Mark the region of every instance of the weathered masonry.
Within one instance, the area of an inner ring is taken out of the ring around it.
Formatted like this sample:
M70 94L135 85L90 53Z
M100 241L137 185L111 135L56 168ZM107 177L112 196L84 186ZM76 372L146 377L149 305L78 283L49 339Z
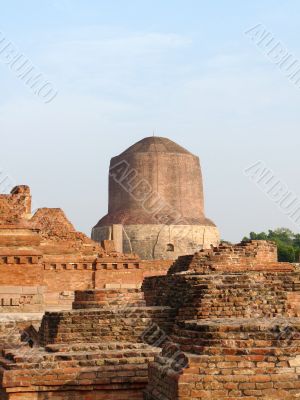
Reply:
M136 253L143 259L176 259L179 255L191 254L198 250L219 244L220 239L218 230L212 221L205 217L202 177L199 158L167 138L157 137L147 137L133 145L119 155L111 159L109 178L109 199L108 214L101 219L92 231L92 238L99 242L105 239L113 239L118 250L127 253Z

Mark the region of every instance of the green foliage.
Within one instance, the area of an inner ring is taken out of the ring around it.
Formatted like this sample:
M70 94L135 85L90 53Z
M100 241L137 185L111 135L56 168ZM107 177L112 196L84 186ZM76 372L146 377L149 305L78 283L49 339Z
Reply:
M233 245L233 243L229 241L221 239L221 244L232 245Z
M280 228L273 231L269 229L268 233L262 232L260 233L250 232L249 238L244 236L244 240L250 240L248 239L257 240L268 240L272 241L276 243L278 248L278 257L279 261L286 262L299 262L300 248L300 234L297 234L286 228Z

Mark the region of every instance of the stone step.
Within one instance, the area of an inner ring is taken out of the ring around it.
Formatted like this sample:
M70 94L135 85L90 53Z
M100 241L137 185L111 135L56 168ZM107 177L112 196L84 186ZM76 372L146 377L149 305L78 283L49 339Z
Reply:
M146 363L150 356L151 359L160 352L160 349L147 345L143 344L140 346L135 345L135 348L127 348L112 350L95 350L93 345L89 352L86 348L82 351L76 351L52 352L46 351L42 348L28 349L27 353L24 349L23 353L10 351L3 351L3 355L0 360L1 366L6 369L32 369L36 368L43 369L47 369L56 368L60 365L71 363L72 366L92 366L119 365L121 360L122 360L121 364L137 364Z
M145 343L118 342L105 342L101 343L90 343L68 344L51 344L46 346L45 349L46 351L51 353L56 352L81 351L86 351L90 350L94 351L103 350L122 350L127 349L125 350L132 349L148 349L149 345Z

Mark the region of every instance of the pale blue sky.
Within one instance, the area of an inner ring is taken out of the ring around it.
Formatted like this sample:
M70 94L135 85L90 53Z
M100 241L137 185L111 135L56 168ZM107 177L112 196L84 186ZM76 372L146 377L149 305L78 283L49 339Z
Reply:
M92 226L107 212L107 172L110 158L140 139L154 133L172 139L198 155L201 160L205 184L206 214L216 222L224 239L237 241L251 230L257 231L284 226L295 229L293 223L260 191L243 175L243 169L257 160L263 160L292 190L300 195L298 162L299 154L300 91L261 52L243 32L261 22L280 40L293 55L300 59L300 3L296 1L201 1L89 0L17 1L1 2L0 29L57 87L59 94L51 104L44 104L0 61L0 116L1 150L0 166L19 183L30 185L37 206L62 207L77 228L89 234Z

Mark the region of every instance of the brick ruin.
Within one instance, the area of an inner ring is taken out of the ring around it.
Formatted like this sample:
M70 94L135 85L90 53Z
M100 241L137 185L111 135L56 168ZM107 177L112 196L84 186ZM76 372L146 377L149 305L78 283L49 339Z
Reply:
M109 190L108 213L102 217L92 230L92 238L99 242L105 239L113 239L119 252L135 252L143 259L151 260L156 259L166 259L175 260L181 255L191 254L197 251L220 243L220 235L215 223L205 216L203 183L200 162L198 157L168 138L152 136L144 138L131 146L120 154L111 159L109 171Z
M0 312L40 312L51 309L71 308L75 290L80 290L98 288L109 286L116 287L124 286L139 287L142 283L144 277L159 274L165 274L170 265L169 261L159 262L142 261L134 254L121 254L115 251L113 241L104 241L101 245L93 241L83 234L76 231L61 209L41 208L31 215L31 197L29 188L25 186L18 186L8 195L0 195Z
M191 255L181 256L174 262L158 260L144 261L132 254L125 255L116 252L112 242L108 241L99 245L74 229L60 209L40 209L32 216L30 208L30 193L28 187L18 187L12 194L0 197L0 291L1 295L0 334L1 355L0 360L0 400L185 400L214 399L237 400L298 399L300 395L300 272L298 264L278 263L276 245L263 241L250 241L231 246L223 244Z

